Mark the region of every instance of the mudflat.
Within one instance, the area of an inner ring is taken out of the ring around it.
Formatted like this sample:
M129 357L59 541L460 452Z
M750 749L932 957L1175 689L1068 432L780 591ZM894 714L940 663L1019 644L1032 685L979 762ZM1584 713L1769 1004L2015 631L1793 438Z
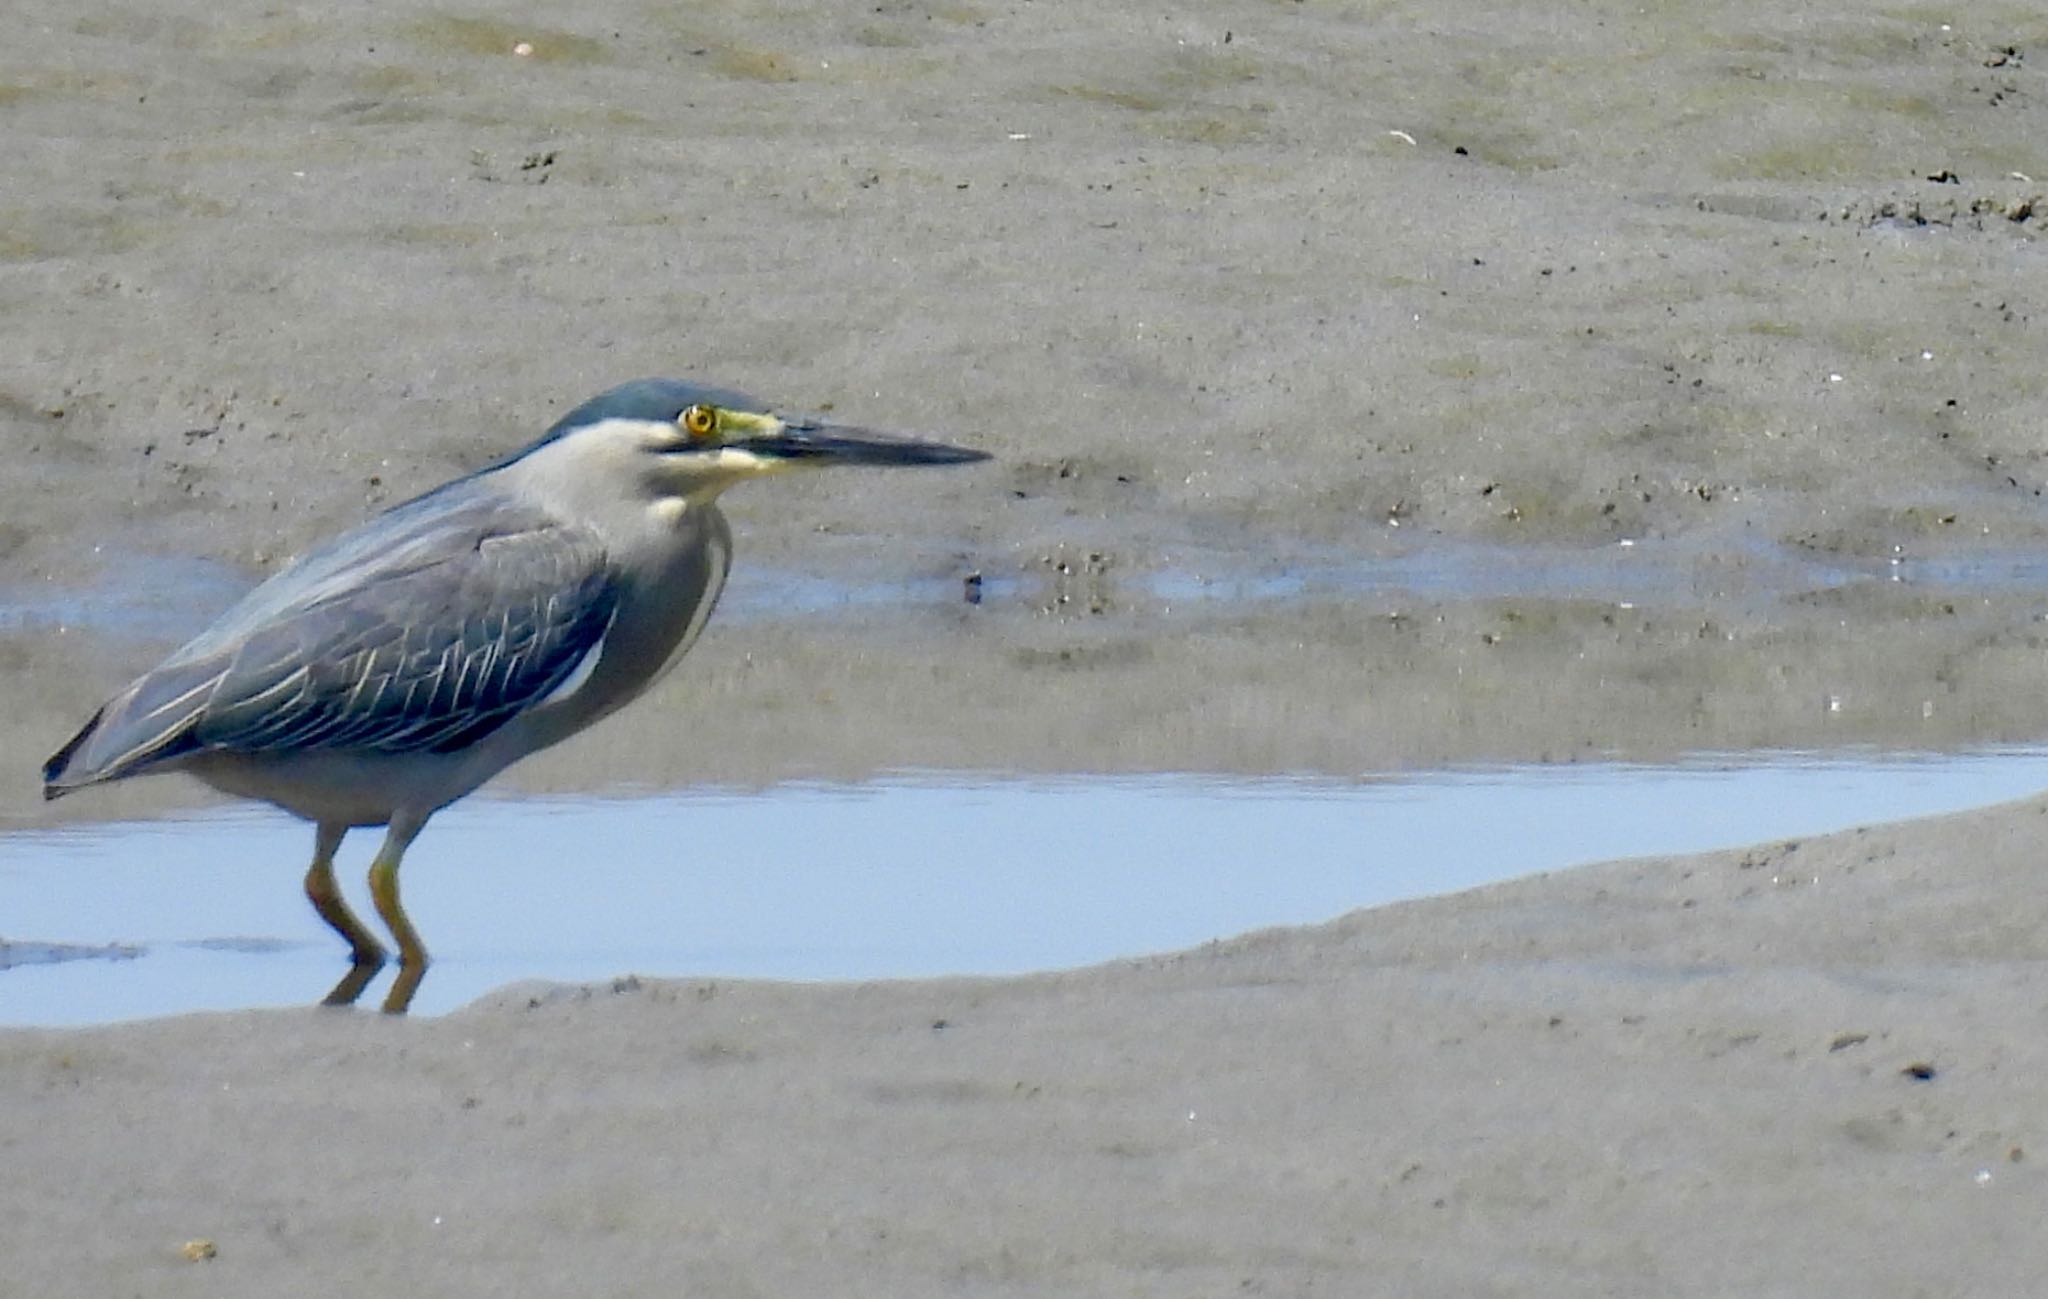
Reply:
M1217 3L1171 13L1076 4L553 6L532 26L480 7L26 3L0 56L8 180L0 189L0 736L0 824L154 814L201 797L170 778L42 805L34 767L102 697L297 549L529 439L582 396L639 374L696 376L841 419L983 446L997 463L956 473L827 475L736 490L733 606L659 693L506 779L536 791L863 776L897 768L1354 774L1439 765L1789 747L1952 748L2041 737L2048 400L2041 373L2048 122L2035 8L1989 3L1960 12L1748 3L1690 7ZM432 1294L1727 1293L2022 1293L2040 1274L2041 802L1695 859L1600 865L1147 961L1019 980L820 987L687 982L512 989L443 1019L258 1011L64 1032L0 1031L1 1293L249 1293L402 1283Z

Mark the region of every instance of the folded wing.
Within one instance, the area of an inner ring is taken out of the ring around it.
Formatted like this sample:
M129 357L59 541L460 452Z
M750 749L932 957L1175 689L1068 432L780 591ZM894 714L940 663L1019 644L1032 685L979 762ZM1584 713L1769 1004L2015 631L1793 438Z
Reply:
M350 748L379 753L448 752L472 744L562 686L601 644L617 603L603 545L592 533L491 493L439 492L405 506L315 552L262 585L206 632L113 699L45 767L46 796L136 772L199 750L225 750L252 754Z

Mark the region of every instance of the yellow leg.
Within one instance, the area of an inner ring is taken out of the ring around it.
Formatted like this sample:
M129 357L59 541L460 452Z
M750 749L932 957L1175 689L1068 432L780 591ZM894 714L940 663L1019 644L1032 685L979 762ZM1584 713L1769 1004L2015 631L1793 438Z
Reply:
M348 827L323 823L317 827L315 855L303 881L306 894L319 916L351 946L351 968L322 1001L325 1005L351 1006L386 960L385 950L370 929L352 913L340 892L333 875L333 859Z
M394 816L368 875L375 907L399 946L399 973L381 1009L387 1014L405 1014L429 963L429 956L401 904L397 872L407 847L425 823L424 817L401 814Z

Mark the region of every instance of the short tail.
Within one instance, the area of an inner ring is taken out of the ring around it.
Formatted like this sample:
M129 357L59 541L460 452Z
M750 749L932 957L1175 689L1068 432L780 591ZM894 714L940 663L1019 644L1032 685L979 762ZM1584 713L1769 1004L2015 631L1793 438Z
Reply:
M56 799L92 781L90 777L84 780L67 780L68 769L74 756L93 734L99 725L104 712L103 707L56 753L45 762L42 769L43 797L47 801Z

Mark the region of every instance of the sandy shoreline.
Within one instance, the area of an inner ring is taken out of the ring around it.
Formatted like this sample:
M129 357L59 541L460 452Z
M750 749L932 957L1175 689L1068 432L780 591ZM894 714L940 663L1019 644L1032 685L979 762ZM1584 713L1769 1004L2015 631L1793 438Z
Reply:
M482 9L28 4L0 64L11 181L0 208L0 676L6 687L0 825L162 812L194 797L171 780L43 807L32 766L101 696L285 554L526 439L581 396L635 374L682 373L995 452L991 467L904 484L876 474L735 495L739 603L659 696L512 778L524 790L683 782L862 776L911 765L1026 771L1357 772L1762 747L1960 748L2048 734L2044 388L2041 17L2020 4L1941 13L1740 4L1701 9L1225 3L1170 13L1054 4L838 8L798 0L778 7L569 4L529 30ZM837 987L671 983L507 991L445 1020L262 1011L73 1032L1 1031L0 1293L267 1294L393 1283L434 1294L1644 1293L2027 1293L2048 1261L2039 1238L2043 915L2040 802L1704 858L1604 865L1153 960L1025 980ZM1539 559L1530 583L1287 581L1439 555L1484 573ZM797 577L885 590L873 607L801 610ZM1624 541L1650 574L1610 571Z
M588 988L519 987L444 1019L401 1022L307 1010L190 1017L122 1028L0 1035L9 1104L0 1131L13 1167L52 1170L11 1204L6 1228L18 1293L60 1293L84 1276L107 1288L218 1294L401 1283L457 1294L517 1283L545 1293L658 1293L678 1285L720 1293L1019 1294L1173 1291L1779 1294L1830 1292L2022 1293L2038 1271L2044 905L2007 887L2030 867L2047 805L2037 801L1984 813L1701 858L1601 866L1140 962L1032 979L827 987L635 981ZM189 1238L215 1242L211 1264L177 1258Z

